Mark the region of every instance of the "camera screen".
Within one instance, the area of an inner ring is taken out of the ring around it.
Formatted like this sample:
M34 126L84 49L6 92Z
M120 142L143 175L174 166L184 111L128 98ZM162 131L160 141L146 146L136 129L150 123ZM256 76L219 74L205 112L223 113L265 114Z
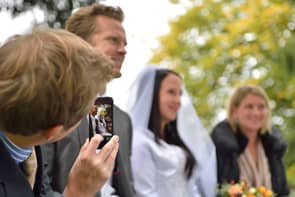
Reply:
M91 139L95 133L101 134L103 136L103 140L100 144L98 148L99 149L100 149L110 140L113 135L113 99L110 97L98 97L93 105L91 109L88 117L89 125L89 139Z
M113 131L112 111L112 104L108 103L99 103L97 107L97 111L98 127L100 133L112 133Z

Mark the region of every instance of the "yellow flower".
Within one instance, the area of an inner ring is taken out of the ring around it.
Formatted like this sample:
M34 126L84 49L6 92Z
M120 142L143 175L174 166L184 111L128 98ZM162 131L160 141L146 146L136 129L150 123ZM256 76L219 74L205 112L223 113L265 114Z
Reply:
M256 189L253 187L252 187L248 190L249 194L255 194L256 193Z

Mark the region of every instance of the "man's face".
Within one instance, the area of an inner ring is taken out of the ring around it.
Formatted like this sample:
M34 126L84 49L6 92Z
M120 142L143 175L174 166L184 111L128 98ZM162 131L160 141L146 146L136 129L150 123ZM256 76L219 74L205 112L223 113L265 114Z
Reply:
M91 107L91 111L90 112L92 116L98 115L97 114L97 110L98 112L97 107L98 106L94 105Z
M90 42L94 47L98 49L106 55L113 61L114 70L114 78L117 78L121 76L121 72L120 71L126 54L126 50L125 48L127 44L125 31L121 23L121 22L118 21L109 17L103 16L97 16L96 21L98 28L95 34L91 37Z

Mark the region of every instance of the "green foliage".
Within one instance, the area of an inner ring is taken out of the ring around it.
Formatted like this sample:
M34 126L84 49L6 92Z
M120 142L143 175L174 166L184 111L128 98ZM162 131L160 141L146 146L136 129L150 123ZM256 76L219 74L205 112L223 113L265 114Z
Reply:
M90 5L96 2L104 1L102 0L46 0L42 1L36 0L22 0L20 1L14 0L12 1L5 1L0 4L1 8L2 9L6 9L8 10L15 16L23 12L31 10L35 7L37 7L41 9L44 13L45 17L45 21L44 22L49 25L48 26L56 28L63 28L66 20L71 14L73 10L82 6Z
M287 170L287 174L288 180L290 184L291 185L295 186L295 164L294 164L290 166L289 166Z
M224 112L226 101L233 87L242 83L248 83L260 85L266 90L271 100L273 119L274 124L281 128L289 143L289 148L287 152L286 162L290 164L295 162L295 134L294 130L295 126L295 38L294 30L295 26L295 7L290 1L252 0L243 1L239 0L205 0L201 5L199 1L190 1L191 5L184 14L170 21L170 33L159 38L160 46L154 50L154 54L150 61L154 63L165 64L183 74L187 88L193 97L196 109L206 127L210 130L219 119L224 116ZM181 4L181 0L172 2Z

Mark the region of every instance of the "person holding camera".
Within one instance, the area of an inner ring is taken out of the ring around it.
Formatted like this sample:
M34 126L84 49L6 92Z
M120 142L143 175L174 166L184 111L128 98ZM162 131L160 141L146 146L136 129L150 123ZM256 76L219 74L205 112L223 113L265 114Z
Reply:
M46 181L46 173L44 174L44 164L40 145L60 140L71 133L79 124L81 120L88 113L98 91L104 89L107 81L111 79L112 73L111 65L105 57L93 49L89 44L73 34L64 30L55 30L47 29L32 32L28 34L16 36L11 39L0 48L0 162L0 197L29 197L52 196L50 188ZM72 166L65 186L62 192L65 197L92 197L96 191L100 189L111 175L119 145L117 136L113 137L111 141L97 154L96 149L103 138L96 134L91 140L84 141L79 153ZM78 85L76 79L80 80Z

